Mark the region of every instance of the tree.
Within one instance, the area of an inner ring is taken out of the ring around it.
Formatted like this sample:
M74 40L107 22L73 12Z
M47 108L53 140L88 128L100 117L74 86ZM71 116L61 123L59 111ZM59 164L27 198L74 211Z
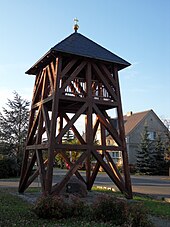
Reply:
M153 162L154 158L152 143L149 138L148 135L149 135L148 130L146 125L145 127L142 136L142 137L139 149L137 153L137 171L140 173L147 174L147 175L151 174L151 173L155 167L155 163Z
M63 137L63 142L67 144L73 141L74 140L74 136L73 132L69 129L65 134Z
M73 132L69 129L65 134L63 138L63 143L68 144L76 144L77 142L77 141L74 136ZM73 151L69 151L68 157L69 156L71 162L72 162L76 161L74 159L74 152Z
M142 136L141 142L140 144L140 148L137 154L137 170L140 174L141 173L149 175L166 175L168 171L167 167L168 167L167 163L165 160L166 155L165 154L168 146L165 144L169 141L167 140L162 140L161 135L158 135L155 141L149 139L149 135L147 127L147 125L144 129Z
M166 136L165 149L166 149L165 152L165 159L170 162L170 120L165 119L164 122L165 126L167 127Z
M3 108L3 113L0 112L0 153L9 157L13 157L15 159L18 166L20 169L21 163L21 158L22 156L25 143L28 126L29 111L28 109L29 105L29 101L22 99L20 95L15 91L13 92L14 96L13 100L8 99L7 106L7 108Z
M163 120L163 121L165 125L167 128L167 130L165 134L166 134L165 150L165 158L167 166L168 169L169 167L169 177L170 175L170 120L166 119Z
M73 139L74 141L74 136L73 132L69 129L65 134L63 137L62 142L62 143L67 144L72 144ZM60 153L58 154L57 154L55 158L55 162L57 166L57 167L62 168L64 168L65 163L66 163L62 155ZM72 162L72 153L71 151L67 151L66 153L68 157L69 157L71 162Z
M166 169L165 154L165 147L162 140L160 135L159 134L155 142L155 157L156 169L154 174L159 175L164 175L166 173Z
M170 166L170 132L169 130L166 134L166 138L167 138L165 145L165 158L167 161L168 163L169 161L169 168Z

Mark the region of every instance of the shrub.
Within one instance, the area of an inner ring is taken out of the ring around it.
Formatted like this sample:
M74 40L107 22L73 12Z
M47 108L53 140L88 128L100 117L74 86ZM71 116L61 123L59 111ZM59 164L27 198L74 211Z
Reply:
M72 216L76 217L80 216L78 217L86 217L86 218L90 217L90 207L79 197L72 195L70 195L69 200L70 200L69 203L70 208L72 215Z
M128 215L129 223L130 223L132 227L149 227L153 226L148 217L148 213L147 209L142 205L144 204L135 203L137 204L130 204L129 207L129 217Z
M103 223L107 223L112 226L120 226L143 227L151 227L152 225L148 218L148 211L144 208L142 204L131 202L128 203L126 200L120 199L107 195L101 195L97 197L93 203L89 205L80 198L70 194L69 198L61 196L56 196L52 197L52 196L41 197L36 203L33 210L37 215L38 217L47 219L52 218L58 219L75 217L78 218L85 218L86 221L94 221Z
M152 225L148 217L148 213L147 211L142 204L134 203L128 203L127 201L110 196L106 195L102 195L102 196L97 197L95 202L93 203L92 207L93 207L92 211L93 215L92 217L97 221L99 220L103 222L110 222L115 225L119 225L135 227L151 227Z
M39 199L38 200L35 205L33 209L33 210L37 215L38 217L48 219L48 218L52 218L61 219L66 217L66 218L70 216L70 210L68 205L65 201L63 197L59 196L53 196L55 197L49 196L44 196Z
M119 200L111 196L102 195L102 196L97 197L95 201L92 206L93 214L93 216L95 220L100 220L104 222L108 222L112 221L113 224L120 225L126 222L128 214L128 206L126 202L122 200Z
M82 217L86 215L88 211L87 212L88 207L81 199L75 196L70 196L70 198L66 200L66 198L62 196L43 196L37 201L33 209L33 210L37 215L38 217L47 219L50 218L54 218L59 219L73 217L81 216Z

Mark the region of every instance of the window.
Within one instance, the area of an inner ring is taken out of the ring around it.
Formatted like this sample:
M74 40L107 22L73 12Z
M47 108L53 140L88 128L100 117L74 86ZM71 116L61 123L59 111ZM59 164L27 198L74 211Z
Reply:
M156 132L148 132L148 139L153 140L157 139L156 138Z
M115 158L121 158L121 151L116 151L112 152L112 157Z

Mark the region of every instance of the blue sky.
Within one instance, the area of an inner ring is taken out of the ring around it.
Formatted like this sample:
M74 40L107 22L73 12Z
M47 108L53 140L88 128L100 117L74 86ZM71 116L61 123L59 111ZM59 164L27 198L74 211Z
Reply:
M121 57L130 62L133 65L119 72L123 109L124 113L131 111L136 112L153 109L159 117L163 118L170 119L170 20L170 0L143 0L139 1L135 0L81 0L77 1L63 0L62 1L56 0L23 0L0 0L0 7L1 11L0 16L0 110L4 106L8 98L12 98L14 89L24 98L31 100L35 76L27 76L24 72L28 69L53 46L73 32L73 20L76 16L79 20L79 32Z

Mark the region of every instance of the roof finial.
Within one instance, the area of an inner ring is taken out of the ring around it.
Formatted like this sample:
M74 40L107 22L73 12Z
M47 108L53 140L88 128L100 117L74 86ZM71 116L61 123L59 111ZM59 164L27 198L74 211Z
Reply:
M74 29L76 33L79 28L79 25L77 23L79 22L77 18L74 18L74 24L75 22L73 29L74 27Z

